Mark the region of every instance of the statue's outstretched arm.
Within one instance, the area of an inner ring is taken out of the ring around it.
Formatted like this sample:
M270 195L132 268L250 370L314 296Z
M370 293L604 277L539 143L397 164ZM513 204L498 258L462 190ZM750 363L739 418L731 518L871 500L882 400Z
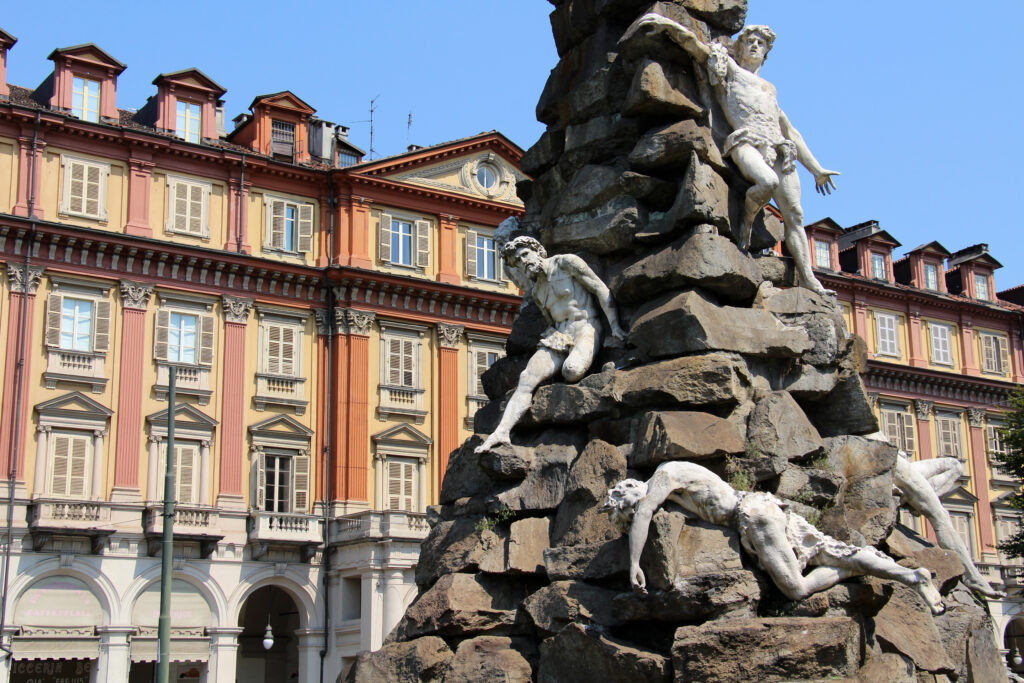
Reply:
M838 172L825 169L817 160L811 152L801 134L792 124L784 113L780 112L780 125L783 136L792 141L797 147L798 159L815 177L816 191L822 194L830 194L832 190L836 189L832 176L839 175Z
M673 20L652 12L643 16L636 25L635 30L642 30L648 27L660 27L670 39L684 49L696 60L700 63L707 62L710 52L708 46L701 41L692 30Z
M646 594L646 583L645 576L640 566L640 560L648 535L651 519L659 504L646 498L641 500L632 521L629 536L629 546L630 560L629 564L630 582L635 590Z

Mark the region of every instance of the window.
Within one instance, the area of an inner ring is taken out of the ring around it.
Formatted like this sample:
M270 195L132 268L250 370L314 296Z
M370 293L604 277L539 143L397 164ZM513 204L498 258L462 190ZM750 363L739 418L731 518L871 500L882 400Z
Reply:
M880 355L900 357L900 349L898 337L898 327L897 316L885 313L875 312L877 346L876 355Z
M212 189L210 184L187 179L168 176L168 209L166 227L166 231L202 237L209 237L208 218L209 197Z
M269 322L265 326L264 355L266 372L270 373L290 376L296 374L298 349L297 341L301 332L292 326Z
M953 525L965 546L970 552L972 558L976 557L972 515L965 512L956 512L950 511L950 518Z
M76 117L86 121L99 122L100 82L76 76L73 80L72 101L72 114Z
M62 199L59 213L97 219L107 221L106 194L107 179L110 172L110 164L66 156L62 157L63 178Z
M301 203L279 198L266 197L265 201L267 222L265 248L306 254L312 252L312 245L314 216L313 204L309 203Z
M414 339L394 337L386 340L387 368L387 384L394 387L411 388L415 387L415 352L418 345Z
M387 465L387 509L413 512L417 511L415 496L417 463L414 459L389 457L386 461Z
M950 414L937 414L936 419L936 423L939 436L939 457L953 457L963 461L961 442L961 422L959 414Z
M980 333L980 338L982 350L982 368L984 372L1005 375L1010 372L1010 366L1008 350L1008 340L1004 336L988 333Z
M1014 517L999 515L996 521L997 544L1006 542L1013 538L1020 530L1020 518ZM1008 559L1003 556L1004 560Z
M182 505L194 505L207 502L199 500L200 445L194 442L180 441L176 440L174 450L175 490L176 502ZM158 487L159 497L163 496L163 483L166 470L166 463L167 441L160 442L161 452L158 474Z
M337 154L337 165L340 167L350 166L358 163L358 157L354 154L347 151L339 150Z
M477 169L477 181L483 188L488 189L492 188L497 183L498 177L497 170L489 164L480 164Z
M483 375L498 359L504 357L504 351L496 348L471 347L469 356L470 368L468 375L470 379L469 393L470 397L486 397L482 380Z
M196 364L198 316L194 315L178 313L170 313L169 317L167 351L167 361L178 363Z
M83 498L89 496L88 485L89 462L92 438L85 434L69 432L59 433L50 434L49 443L51 469L49 481L49 494L58 497Z
M277 309L259 307L258 312L260 323L259 335L260 345L259 365L257 373L257 387L254 403L256 410L263 411L269 404L294 408L297 415L303 415L308 404L304 391L306 379L302 369L302 351L306 319L303 315Z
M378 254L381 261L395 265L414 267L421 269L426 268L430 262L430 231L431 225L429 221L400 218L387 213L381 213L379 219Z
M308 513L310 466L308 454L281 449L267 449L257 455L257 481L256 500L258 509L266 512L289 513Z
M982 300L990 300L988 281L988 276L981 274L974 274L975 294L976 298Z
M924 264L925 284L925 288L934 291L938 291L938 266L934 264Z
M158 363L157 398L162 400L168 381L168 364L179 364L177 375L177 391L199 396L201 403L209 399L209 369L213 362L215 337L214 330L214 318L209 312L213 306L184 301L173 300L169 306L165 305L157 310L155 318L154 355Z
M54 289L47 299L45 342L48 351L47 368L44 374L47 388L54 389L59 381L89 384L95 394L101 392L107 381L104 369L105 357L110 345L111 321L111 303L106 299L109 288L105 287L92 288L91 284L57 280L53 282Z
M271 156L277 159L291 162L294 161L295 147L295 124L274 119L272 119L271 132Z
M816 238L814 240L816 265L821 268L831 269L831 264L830 246L829 242L820 240Z
M466 230L466 272L468 277L485 280L496 281L504 279L502 260L497 250L493 237L481 234L473 230Z
M1002 429L1004 429L1004 425L999 423L988 422L986 426L987 444L987 449L990 454L1005 454L1009 451L1003 439Z
M916 444L914 419L910 412L909 407L889 404L883 404L881 408L882 426L884 433L891 444L910 454L916 452Z
M883 254L872 252L871 256L872 274L875 279L881 279L883 280L887 279L886 274L885 256Z
M200 142L201 130L201 105L183 100L177 100L176 107L176 135L188 142L196 143Z
M953 365L953 359L951 349L951 326L943 324L929 322L928 327L931 344L932 363L943 365Z
M390 321L381 321L381 366L379 415L382 420L393 414L414 418L418 422L422 422L426 414L423 408L423 393L420 362L424 329Z

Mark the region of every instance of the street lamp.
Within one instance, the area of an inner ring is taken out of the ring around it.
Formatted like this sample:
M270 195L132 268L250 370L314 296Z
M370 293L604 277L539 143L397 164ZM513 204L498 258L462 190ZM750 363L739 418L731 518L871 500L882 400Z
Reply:
M271 626L269 622L269 616L266 630L263 637L262 644L264 649L269 651L273 646L274 642L274 638Z

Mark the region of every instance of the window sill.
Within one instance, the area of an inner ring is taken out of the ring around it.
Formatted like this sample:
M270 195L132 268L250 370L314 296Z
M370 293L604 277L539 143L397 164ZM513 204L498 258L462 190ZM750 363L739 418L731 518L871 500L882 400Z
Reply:
M386 421L391 418L396 417L412 418L416 424L423 424L428 412L423 410L401 407L380 405L378 408L378 417L380 421Z
M165 402L169 389L169 366L174 365L178 368L176 384L176 394L196 397L200 405L208 405L213 392L209 384L210 368L205 366L178 364L158 360L157 379L154 388L156 400Z
M398 263L390 261L383 261L382 259L381 263L388 267L400 270L414 272L420 274L426 274L426 268L424 267L408 264Z
M64 210L58 212L58 216L64 218L78 218L95 221L105 226L108 222L108 216L92 215L82 213L78 213Z
M471 282L485 285L496 286L506 286L507 282L503 280L492 279L476 276L469 276L467 279Z
M48 349L47 368L43 375L45 383L47 389L55 389L59 382L66 382L89 385L92 393L102 393L108 380L105 376L105 353L98 353L90 351L78 351L63 349Z
M169 228L165 228L165 234L179 236L188 237L202 240L207 242L211 241L211 237L208 231L201 234L196 234L185 231L176 230Z
M291 399L257 394L253 399L254 405L254 409L259 412L263 411L269 406L281 406L294 408L296 416L304 415L308 406L309 402L305 400L297 399Z
M108 381L107 377L90 377L75 375L71 375L53 372L45 372L43 376L45 383L47 389L56 389L58 382L81 384L90 386L91 393L96 394L102 393Z
M901 354L897 353L875 352L874 356L877 358L879 357L900 361L904 360Z

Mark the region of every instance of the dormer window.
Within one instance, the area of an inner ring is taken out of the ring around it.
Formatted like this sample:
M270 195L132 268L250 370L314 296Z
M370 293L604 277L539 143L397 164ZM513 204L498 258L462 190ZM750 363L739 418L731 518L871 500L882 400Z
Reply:
M199 143L201 138L201 105L191 102L179 99L176 103L176 135L188 142Z
M293 123L273 119L271 133L271 155L276 159L292 162L294 160L295 148L295 124Z
M492 188L498 180L498 174L496 169L490 164L479 164L477 171L477 181L483 188L488 189Z
M938 291L938 266L935 264L924 264L924 270L925 280L924 284L926 289L933 291Z
M818 239L814 239L815 255L815 263L817 267L821 268L832 269L830 247L829 242Z
M72 103L71 111L74 116L85 121L99 122L100 100L100 82L82 77L75 76L73 80Z
M872 276L876 279L884 280L887 279L886 274L885 255L877 252L872 252L871 257Z
M990 298L987 275L974 273L975 294L976 298L982 300L989 300Z

